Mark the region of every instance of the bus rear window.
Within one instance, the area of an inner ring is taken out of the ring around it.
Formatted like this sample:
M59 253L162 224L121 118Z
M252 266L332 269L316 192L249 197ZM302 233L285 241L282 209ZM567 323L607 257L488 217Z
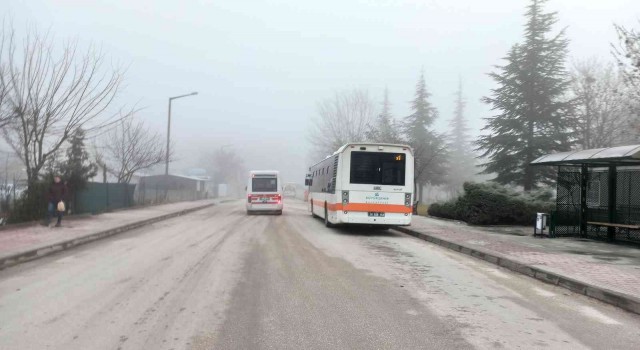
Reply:
M255 177L252 180L252 192L277 192L277 178L273 177L267 177L263 178Z
M402 153L368 152L363 152L353 151L351 155L350 183L355 184L389 185L400 186L405 186L405 181L406 155Z

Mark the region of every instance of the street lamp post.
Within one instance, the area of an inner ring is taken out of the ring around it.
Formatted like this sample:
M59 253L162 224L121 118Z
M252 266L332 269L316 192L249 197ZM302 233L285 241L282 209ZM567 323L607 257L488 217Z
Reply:
M214 183L216 196L220 197L219 196L219 185L221 184L221 180L223 179L222 173L220 169L217 169L215 173L214 174ZM224 157L224 150L225 148L229 148L235 146L232 144L226 144L219 147L220 154L220 157Z
M191 92L193 93L188 94L171 97L169 98L168 109L168 114L167 135L166 156L165 175L169 175L169 168L170 146L170 141L171 119L171 110L172 100L185 97L197 95L199 93L195 92Z
M216 169L216 173L214 175L214 183L219 184L220 182L221 175L220 169ZM226 148L233 147L233 144L228 144L220 146L219 150L220 152L220 157L224 156L224 149Z

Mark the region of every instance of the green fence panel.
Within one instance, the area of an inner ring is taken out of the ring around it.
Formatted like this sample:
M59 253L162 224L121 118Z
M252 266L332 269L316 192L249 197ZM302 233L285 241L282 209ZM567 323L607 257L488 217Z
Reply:
M130 207L134 204L133 197L135 188L135 184L101 183L88 183L86 187L75 195L75 212L79 214L84 213L98 213L111 210Z

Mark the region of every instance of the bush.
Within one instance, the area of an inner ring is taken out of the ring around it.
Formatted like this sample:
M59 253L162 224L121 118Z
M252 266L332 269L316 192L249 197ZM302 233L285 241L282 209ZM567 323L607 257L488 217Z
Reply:
M49 186L49 184L45 182L37 182L32 184L22 193L20 197L16 199L15 204L9 215L8 219L9 223L17 223L37 220L45 218L47 210L47 193Z
M464 183L464 194L455 200L443 203L437 203L430 205L428 213L432 216L463 221L476 225L532 225L537 212L549 212L554 206L552 191L540 190L529 193L521 193L495 183L488 183Z
M417 206L417 214L420 215L424 216L427 215L428 211L428 205L419 203Z
M428 215L449 219L456 219L455 210L455 202L447 202L443 203L435 203L430 205L428 209Z

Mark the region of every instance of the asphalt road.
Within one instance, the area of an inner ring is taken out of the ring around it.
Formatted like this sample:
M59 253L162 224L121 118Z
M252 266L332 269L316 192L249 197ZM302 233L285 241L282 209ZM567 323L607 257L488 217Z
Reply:
M289 201L282 216L246 216L241 202L224 204L0 271L0 349L463 349L467 348L640 349L640 317L585 297L534 280L396 232L367 229L326 229L320 220L310 218L302 202Z

